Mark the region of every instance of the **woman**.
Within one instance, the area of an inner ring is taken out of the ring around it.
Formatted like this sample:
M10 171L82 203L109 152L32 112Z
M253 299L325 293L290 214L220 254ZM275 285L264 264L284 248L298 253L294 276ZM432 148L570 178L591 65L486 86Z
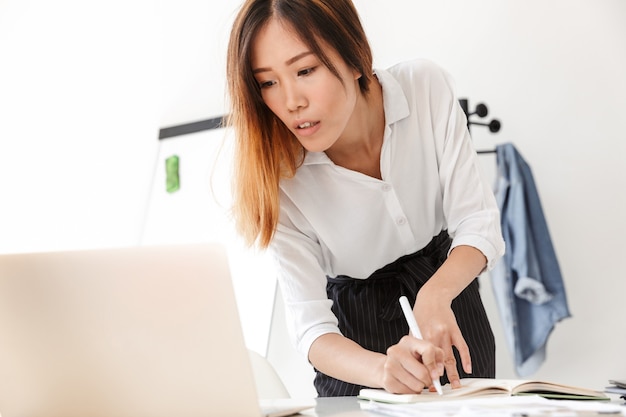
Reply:
M446 371L443 381L457 388L461 376L495 377L495 347L491 330L478 291L477 276L503 255L504 247L499 227L499 215L492 192L481 177L463 113L451 89L448 75L431 62L417 60L399 64L386 70L372 70L372 54L357 13L350 0L246 0L235 20L228 48L227 75L232 108L230 121L236 135L234 194L234 214L239 231L248 243L272 250L279 269L279 280L296 346L316 369L315 386L320 396L356 395L361 387L381 387L393 393L419 392ZM408 336L408 329L397 300L402 294L410 299L425 342Z

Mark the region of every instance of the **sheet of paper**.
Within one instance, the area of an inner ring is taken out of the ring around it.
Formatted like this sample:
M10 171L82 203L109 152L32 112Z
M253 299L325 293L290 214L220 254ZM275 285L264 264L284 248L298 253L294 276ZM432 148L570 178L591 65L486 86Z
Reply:
M581 401L551 400L536 396L520 396L518 397L501 397L477 398L458 400L405 404L391 404L372 401L364 401L360 403L362 409L395 417L490 417L553 416L566 417L575 416L577 411L598 412L608 416L626 416L626 408L617 404L597 401Z

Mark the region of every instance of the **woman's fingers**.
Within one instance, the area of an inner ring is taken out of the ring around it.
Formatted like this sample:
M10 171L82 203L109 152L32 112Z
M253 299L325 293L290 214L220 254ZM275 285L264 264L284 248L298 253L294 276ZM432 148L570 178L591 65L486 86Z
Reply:
M462 365L463 369L467 374L471 374L472 370L471 357L468 346L460 331L453 335L453 344L458 350Z
M452 388L458 388L461 386L460 379L456 364L456 359L454 355L451 343L447 342L442 347L444 354L444 364L448 379Z
M469 348L457 326L452 335L446 335L438 344L443 349L444 355L444 364L449 382L453 388L457 388L461 387L460 378L455 355L454 356L453 346L457 349L461 362L463 370L468 374L471 374L472 370L471 357Z
M419 393L426 387L431 387L433 379L438 378L443 372L443 351L432 344L406 335L398 344L390 347L387 351L387 360L385 366L385 377L384 386L386 390L396 393Z
M457 361L454 353L453 346L458 350L462 368L466 373L471 374L472 370L471 359L469 348L462 334L451 309L443 316L444 319L438 321L431 318L423 330L423 335L431 342L442 349L444 357L443 362L447 376L452 388L459 388L461 385Z

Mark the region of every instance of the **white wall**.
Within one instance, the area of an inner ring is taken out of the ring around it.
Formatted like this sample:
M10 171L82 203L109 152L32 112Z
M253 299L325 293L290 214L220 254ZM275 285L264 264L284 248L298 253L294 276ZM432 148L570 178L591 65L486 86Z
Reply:
M162 82L160 61L159 26L161 17L150 0L98 2L67 0L51 2L40 0L1 0L0 8L0 252L15 252L126 245L136 243L142 224L156 152L160 107L159 95Z
M238 1L178 0L113 0L106 2L23 0L1 0L0 11L0 253L73 248L133 245L167 240L166 228L174 241L209 239L208 226L196 233L171 227L176 220L166 209L159 178L162 160L172 152L191 152L194 137L157 143L158 128L224 114L224 57L227 31ZM561 265L573 317L558 324L548 343L548 360L535 376L599 388L611 377L626 376L626 335L621 304L626 288L622 267L626 179L622 159L626 152L626 25L626 3L621 0L564 0L515 2L511 0L355 0L373 45L376 65L384 67L404 58L427 57L443 65L456 79L459 94L470 99L470 104L484 102L504 126L498 135L478 126L472 130L477 149L484 149L505 141L513 142L531 165ZM264 279L251 287L240 284L246 277L237 278L238 297L253 308L241 311L248 344L263 353L268 336L251 330L267 327L272 306L273 279L264 268ZM485 284L484 293L498 339L498 377L515 376L505 347L495 307ZM202 188L202 181L191 180L191 175L207 175L199 157L182 180ZM205 211L184 209L179 202L186 198L181 189L176 205L203 225ZM487 175L493 176L493 156L480 157ZM307 389L297 384L298 375L285 375L293 384L293 394ZM195 202L206 204L207 196L200 191ZM277 367L289 372L284 363L276 362Z

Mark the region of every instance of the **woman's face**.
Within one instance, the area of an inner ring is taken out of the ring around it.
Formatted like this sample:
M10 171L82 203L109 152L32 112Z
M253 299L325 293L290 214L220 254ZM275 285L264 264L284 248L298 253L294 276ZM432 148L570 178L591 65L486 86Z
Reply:
M270 109L295 135L305 149L312 152L319 152L327 150L340 138L353 113L360 92L358 82L360 74L348 67L335 51L330 48L327 52L329 58L341 76L343 84L297 36L273 18L258 34L253 44L251 62L255 77L260 87L263 100Z

